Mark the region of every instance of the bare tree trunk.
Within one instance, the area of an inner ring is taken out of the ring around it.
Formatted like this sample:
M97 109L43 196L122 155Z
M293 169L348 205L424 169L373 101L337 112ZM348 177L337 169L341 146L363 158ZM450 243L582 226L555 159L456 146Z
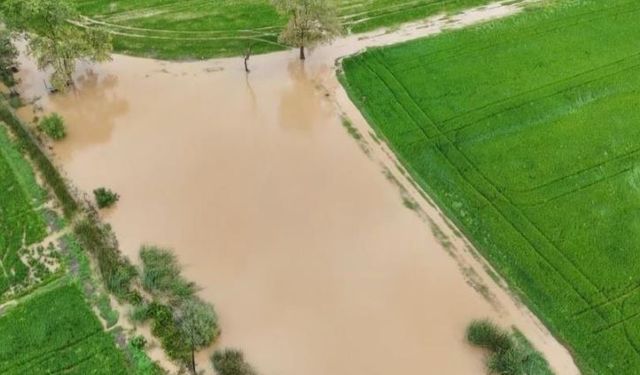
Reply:
M250 73L250 70L248 66L248 62L250 58L252 53L252 49L253 45L250 45L247 50L244 57L244 65L246 73Z
M192 344L191 357L192 374L193 373L195 375L197 374L196 370L195 355L195 351Z
M301 47L300 45L300 60L304 60L306 59L305 52L305 48L303 44Z

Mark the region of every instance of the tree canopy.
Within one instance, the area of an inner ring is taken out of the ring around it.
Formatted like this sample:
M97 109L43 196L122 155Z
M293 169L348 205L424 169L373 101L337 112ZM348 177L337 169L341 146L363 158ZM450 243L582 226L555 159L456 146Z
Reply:
M109 60L112 49L111 41L109 35L99 30L82 27L79 15L69 0L6 0L2 5L2 10L6 24L12 31L22 33L27 37L29 53L35 58L39 69L52 68L51 83L56 90L64 90L74 82L72 76L75 70L76 61L81 59L92 62L103 62Z
M184 299L175 312L175 317L179 330L186 341L190 344L192 355L192 372L196 372L194 355L195 351L205 348L211 344L221 334L218 325L217 316L212 305L205 302L195 297Z
M281 14L289 16L289 21L278 38L281 43L296 47L300 49L300 58L305 60L305 47L313 47L319 44L329 42L341 33L341 24L337 14L335 4L330 0L272 0L273 4Z

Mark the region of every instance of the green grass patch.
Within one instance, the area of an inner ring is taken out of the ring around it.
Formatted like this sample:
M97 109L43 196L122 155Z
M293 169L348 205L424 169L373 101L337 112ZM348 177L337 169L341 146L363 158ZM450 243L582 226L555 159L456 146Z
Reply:
M68 187L63 177L40 147L38 143L28 130L26 125L21 122L5 100L0 98L0 122L5 122L17 139L21 149L25 151L28 156L38 169L42 177L51 189L62 206L65 216L70 219L77 211L79 207Z
M388 142L418 183L427 191L533 310L562 341L568 344L585 374L636 374L640 372L640 211L640 90L640 29L638 25L640 2L627 0L602 1L556 1L511 18L382 49L374 49L344 61L342 80L350 95L379 135Z
M277 43L278 35L287 21L275 11L269 0L222 0L218 1L202 0L124 0L116 2L108 0L76 0L79 11L89 18L88 24L105 30L113 34L115 51L124 53L168 59L199 59L215 57L240 55L252 44L254 54L284 49ZM356 33L424 18L434 14L484 4L488 0L338 0L339 12L346 29Z
M30 278L31 268L21 256L25 247L39 242L47 235L46 224L42 216L35 208L44 202L44 193L38 186L33 173L29 165L9 138L4 125L0 122L0 194L1 198L0 203L0 300L19 293L32 286Z
M123 355L116 347L112 337L102 329L101 325L95 317L76 286L72 285L63 285L45 292L35 294L0 317L0 373L8 375L65 373L66 374L129 374Z

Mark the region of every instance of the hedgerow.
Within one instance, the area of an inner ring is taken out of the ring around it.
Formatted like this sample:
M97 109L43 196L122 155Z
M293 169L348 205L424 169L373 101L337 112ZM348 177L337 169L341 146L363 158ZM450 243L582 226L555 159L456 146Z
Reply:
M39 145L38 142L27 129L27 128L18 118L13 111L4 100L0 99L0 121L5 122L18 139L21 147L25 150L32 162L37 166L38 170L47 184L52 190L61 204L66 217L70 218L78 211L79 206L69 189L63 177L44 152Z

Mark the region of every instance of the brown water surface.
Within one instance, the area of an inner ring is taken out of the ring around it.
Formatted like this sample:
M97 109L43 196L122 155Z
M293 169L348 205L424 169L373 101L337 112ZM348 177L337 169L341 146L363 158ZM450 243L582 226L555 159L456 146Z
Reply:
M404 207L399 190L381 171L387 167L406 186L384 147L372 142L364 122L335 81L333 59L371 44L386 43L413 36L409 27L396 34L372 35L338 41L333 48L317 49L305 65L296 60L294 51L251 58L252 73L246 76L239 58L189 63L170 63L120 56L92 72L81 66L77 92L45 98L39 102L48 111L57 111L68 120L69 138L55 147L55 154L73 182L85 193L104 185L121 194L121 202L104 216L113 226L125 253L136 260L139 246L148 243L174 248L185 268L186 276L204 288L200 295L216 305L223 331L219 345L243 348L248 358L264 375L292 375L483 374L482 353L464 343L464 328L474 318L491 317L505 325L516 324L547 355L559 373L577 373L569 355L528 312L520 308L476 266L491 302L471 287L460 266L475 262L460 246L456 262L435 238L425 220L434 220L446 229L436 211L420 201L428 218ZM42 76L25 60L22 73L22 90L30 96L42 92ZM341 112L347 113L373 150L368 157L341 125ZM414 25L414 32L429 34L443 26L436 22ZM200 368L208 368L207 352L199 356Z

